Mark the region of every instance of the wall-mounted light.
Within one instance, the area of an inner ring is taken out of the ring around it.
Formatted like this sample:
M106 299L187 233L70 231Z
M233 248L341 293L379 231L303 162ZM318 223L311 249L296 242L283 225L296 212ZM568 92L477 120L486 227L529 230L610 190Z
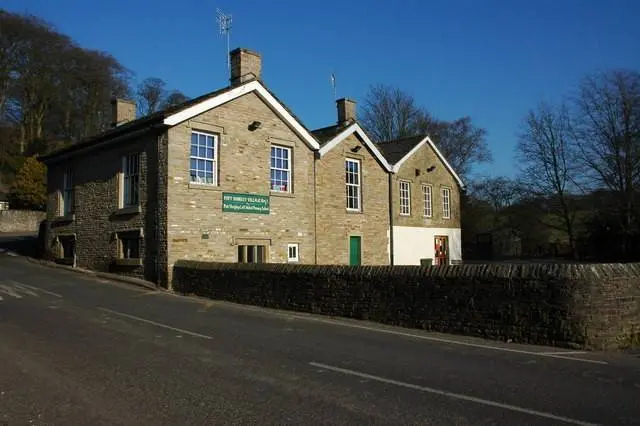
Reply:
M430 166L428 169L427 167L427 172L433 172L431 171L435 170L436 166L434 165Z
M254 121L250 124L249 124L248 128L250 131L254 131L260 128L262 124L260 121Z
M356 146L352 148L351 147L351 151L355 153L358 152L361 148L361 146L359 145L357 146Z

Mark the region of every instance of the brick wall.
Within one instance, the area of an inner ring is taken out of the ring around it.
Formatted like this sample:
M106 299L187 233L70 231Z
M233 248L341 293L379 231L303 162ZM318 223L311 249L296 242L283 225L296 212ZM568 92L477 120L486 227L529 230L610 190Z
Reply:
M381 265L389 264L388 237L389 223L388 200L388 174L358 137L352 134L317 161L316 171L317 223L318 231L317 238L318 264L349 264L349 236L361 236L361 250L362 264ZM345 159L359 160L361 169L361 212L347 212L345 178ZM360 150L354 154L351 149L360 145Z
M47 213L40 211L18 210L0 210L0 232L31 232L35 233L38 232L40 222L45 219Z
M169 129L168 150L168 217L167 231L169 275L174 262L180 259L211 260L233 262L237 260L237 246L254 244L267 246L268 262L287 262L287 243L299 243L299 263L315 263L313 170L314 152L254 93L250 93ZM190 147L192 130L213 134L219 136L218 153L218 185L200 185L190 183ZM290 148L293 156L292 193L270 192L270 152L272 144ZM250 193L270 196L270 214L231 213L222 211L222 192ZM247 127L254 121L261 121L261 128L252 131Z
M412 266L371 266L355 267L333 266L212 264L186 261L177 263L174 269L174 288L178 291L246 304L353 318L433 331L463 334L516 342L600 349L626 348L634 342L640 345L640 264L584 265L470 265L424 268Z

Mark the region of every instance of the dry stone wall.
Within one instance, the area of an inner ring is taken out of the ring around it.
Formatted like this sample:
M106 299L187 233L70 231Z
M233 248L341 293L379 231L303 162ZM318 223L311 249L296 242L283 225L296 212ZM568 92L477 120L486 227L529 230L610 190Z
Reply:
M359 319L432 331L463 334L514 342L597 349L621 349L640 343L640 264L573 265L470 265L431 267L407 266L364 266L360 267L272 264L252 265L179 261L174 268L174 287L177 291L245 304Z

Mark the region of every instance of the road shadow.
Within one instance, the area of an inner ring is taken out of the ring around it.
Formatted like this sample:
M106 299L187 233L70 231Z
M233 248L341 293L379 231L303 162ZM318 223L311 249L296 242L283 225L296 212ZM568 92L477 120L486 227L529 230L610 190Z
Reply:
M37 233L0 233L0 249L16 253L20 255L32 257L40 257L40 252Z

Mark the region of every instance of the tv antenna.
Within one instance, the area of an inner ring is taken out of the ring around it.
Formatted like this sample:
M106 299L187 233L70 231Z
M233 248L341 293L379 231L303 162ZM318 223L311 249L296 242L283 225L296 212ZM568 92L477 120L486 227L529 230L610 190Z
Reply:
M330 78L333 91L334 101L337 100L336 87L336 79L335 72L332 72Z
M227 63L229 70L231 65L230 62L230 55L229 57L230 49L230 36L232 25L232 18L231 14L226 14L218 8L217 11L217 20L219 28L220 34L226 36L227 46Z

